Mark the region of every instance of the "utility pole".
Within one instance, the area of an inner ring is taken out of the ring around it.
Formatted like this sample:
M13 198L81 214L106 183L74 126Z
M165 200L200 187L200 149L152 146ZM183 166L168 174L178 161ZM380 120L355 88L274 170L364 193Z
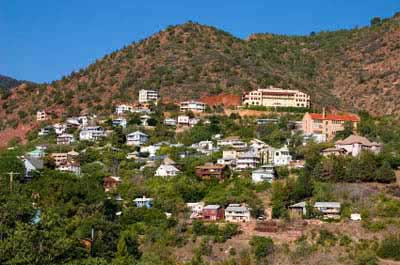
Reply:
M9 173L5 173L9 175L9 180L10 184L9 182L10 188L10 192L14 191L13 190L13 187L14 175L18 175L21 173L15 172L7 172Z

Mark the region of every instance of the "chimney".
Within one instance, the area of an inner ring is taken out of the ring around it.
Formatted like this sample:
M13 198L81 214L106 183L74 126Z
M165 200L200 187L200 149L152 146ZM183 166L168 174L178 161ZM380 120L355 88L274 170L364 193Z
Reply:
M323 107L322 114L323 119L327 118L326 117L326 111L325 107Z

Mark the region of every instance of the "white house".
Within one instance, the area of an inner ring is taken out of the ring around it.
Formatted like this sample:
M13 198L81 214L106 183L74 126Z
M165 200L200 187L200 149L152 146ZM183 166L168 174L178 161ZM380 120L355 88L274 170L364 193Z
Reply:
M76 141L75 140L75 139L73 135L72 134L68 134L64 133L65 134L62 134L58 136L57 135L57 140L56 140L58 145L68 145Z
M260 163L260 157L256 154L253 152L246 152L242 153L239 153L236 160L236 169L239 170L249 169L253 169L258 167Z
M155 176L168 177L173 176L175 176L181 171L174 166L172 165L160 165L157 169L155 173Z
M112 120L112 124L115 128L117 126L121 126L122 128L126 128L127 124L127 120L124 118L116 118L118 119L114 119Z
M148 126L148 120L151 119L151 116L150 116L146 114L141 116L140 115L141 124L144 126Z
M220 146L230 146L236 149L242 149L247 148L247 143L241 141L239 136L231 136L221 140L218 140L217 145Z
M55 123L57 124L53 124L52 126L56 134L59 135L65 133L67 129L67 125L63 123Z
M158 150L160 150L160 149L162 145L151 145L147 146L141 146L140 149L140 153L148 153L150 158L151 158L155 157Z
M135 107L131 105L121 104L119 105L117 105L115 111L116 114L119 115L129 112L131 113L134 112Z
M205 207L205 203L203 202L196 202L194 203L187 203L186 205L190 212L191 212L190 219L196 219L201 217L202 216L203 208Z
M169 126L175 126L177 125L177 121L175 119L171 118L166 118L164 121L164 125Z
M251 217L250 216L250 209L246 206L238 204L229 204L227 208L225 210L225 220L228 222L249 222Z
M179 125L189 125L189 123L190 117L186 115L179 115L177 119L178 126Z
M277 149L274 150L273 155L273 165L278 166L287 166L292 161L292 157L289 152L289 150L286 145L284 147Z
M314 209L318 210L322 215L324 219L336 219L340 218L341 208L341 203L339 202L315 202L314 206L313 204ZM307 205L305 201L289 206L289 208L293 216L293 213L298 216L305 216L307 213Z
M194 144L193 143L191 147L195 149L196 149L196 151L207 155L217 151L220 149L218 147L214 147L214 145L212 141L201 141L198 143Z
M132 133L131 133L126 136L127 142L126 144L128 145L135 146L140 146L144 144L148 141L149 136L146 134L139 131L137 131Z
M36 118L37 121L44 121L49 119L49 115L48 114L45 110L40 110L42 111L37 111Z
M252 172L252 181L255 183L264 182L262 181L267 181L271 183L275 178L275 171L273 166L271 165L264 165L260 168L253 171Z
M139 208L143 207L148 208L152 208L154 200L153 198L148 198L144 196L143 197L139 197L133 200L135 204L135 206Z
M218 159L217 164L232 166L236 164L236 160L238 152L235 150L223 150L222 157L221 159Z
M180 103L180 111L183 112L189 111L196 112L205 112L206 108L206 104L202 102L196 101L186 101Z
M65 172L70 172L80 176L81 170L79 163L68 161L67 162L67 163L61 165L56 168L57 170Z
M106 132L105 132L104 128L103 128L99 126L88 126L90 127L85 127L80 131L79 138L81 140L87 140L92 141L100 139L106 136Z
M159 99L159 95L158 91L154 90L141 89L139 92L139 103L144 103L155 102Z
M378 143L369 141L367 138L361 136L351 135L345 139L336 142L335 145L336 148L341 148L345 149L347 153L352 155L353 156L357 156L362 152L360 151L366 150L370 151L376 154L380 152L382 148L382 145Z

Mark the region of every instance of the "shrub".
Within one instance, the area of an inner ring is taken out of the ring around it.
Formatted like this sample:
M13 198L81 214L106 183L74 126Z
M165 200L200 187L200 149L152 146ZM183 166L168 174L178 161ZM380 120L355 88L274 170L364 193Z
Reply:
M377 253L379 257L387 259L394 259L392 260L400 261L400 236L392 236L387 238L386 238L382 241L378 250Z
M250 245L255 256L257 260L260 260L264 258L273 253L274 249L274 245L273 241L270 237L254 236L253 236L250 241Z

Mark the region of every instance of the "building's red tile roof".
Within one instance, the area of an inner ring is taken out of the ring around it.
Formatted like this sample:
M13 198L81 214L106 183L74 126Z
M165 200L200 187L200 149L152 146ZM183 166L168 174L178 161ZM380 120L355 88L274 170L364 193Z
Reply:
M331 120L348 121L357 122L361 119L356 115L342 115L330 114L326 114L324 118L323 115L324 114L314 113L310 113L310 117L313 119L320 120Z

